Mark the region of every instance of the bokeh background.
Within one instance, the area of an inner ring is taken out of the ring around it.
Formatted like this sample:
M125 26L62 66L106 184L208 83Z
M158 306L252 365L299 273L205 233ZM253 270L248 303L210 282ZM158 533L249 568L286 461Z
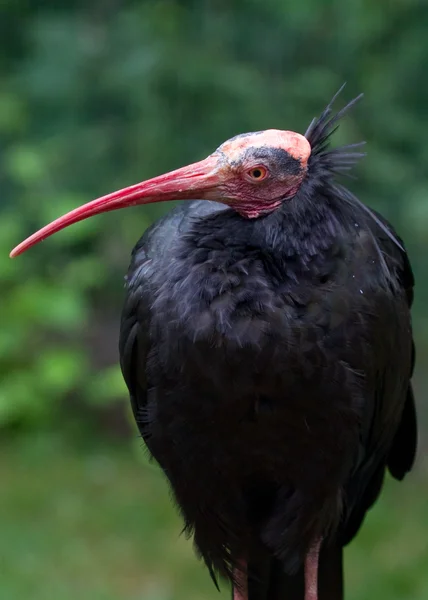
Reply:
M419 361L415 381L420 417L420 452L416 470L402 485L388 479L383 496L368 518L361 534L345 553L348 600L428 600L428 489L427 436L428 274L426 264L428 245L428 4L414 0L298 0L291 2L280 0L90 0L2 0L0 10L0 599L17 600L191 600L229 597L227 588L219 595L193 553L191 543L180 537L181 526L160 470L148 462L129 412L126 390L118 368L117 339L125 273L131 249L146 227L168 206L136 208L99 217L68 229L13 261L8 258L9 249L40 226L89 199L206 156L224 140L240 132L270 128L303 130L345 80L348 84L337 105L364 91L366 99L347 117L336 136L337 143L367 140L368 155L351 185L363 201L385 213L406 240L417 279L414 319Z

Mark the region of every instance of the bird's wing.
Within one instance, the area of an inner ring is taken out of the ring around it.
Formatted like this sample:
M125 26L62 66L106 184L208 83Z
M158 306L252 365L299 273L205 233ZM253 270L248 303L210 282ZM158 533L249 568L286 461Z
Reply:
M150 231L148 231L135 250L126 284L127 290L126 298L122 314L119 343L120 361L123 376L129 391L132 409L137 424L143 436L144 413L147 399L147 384L144 366L146 362L149 349L149 315L148 304L150 296L150 280L151 272L150 257L145 246L145 239L150 244Z
M415 460L417 445L417 423L415 403L412 385L409 378L406 400L400 424L395 436L393 444L388 457L388 467L391 474L397 479L401 480L411 469ZM403 263L400 282L406 294L409 309L412 307L414 294L414 277L409 258L406 252L401 252L401 256ZM412 338L411 354L411 363L410 378L412 377L415 363L415 345ZM404 249L404 243L398 238L401 243ZM383 218L379 214L378 218ZM393 228L388 224L391 229Z
M366 513L376 500L382 488L386 466L394 478L401 480L411 469L415 458L417 442L417 426L415 404L411 381L415 359L415 346L412 338L410 348L411 356L403 356L402 364L411 366L403 367L402 372L397 375L393 372L392 376L405 377L404 397L395 401L396 410L402 410L401 417L392 442L386 448L379 440L385 439L383 430L388 426L383 415L388 414L388 405L393 401L389 393L388 378L391 378L391 372L387 371L378 374L378 382L372 398L370 417L366 422L362 436L362 449L360 462L357 468L359 473L347 491L349 496L354 499L352 511L348 514L343 543L349 542L359 530ZM407 253L395 246L391 240L373 225L377 229L375 233L381 252L393 257L399 290L405 297L409 312L413 301L414 277ZM404 248L403 242L394 231L392 227L381 215L377 214L378 219L392 231ZM397 356L403 351L397 346Z
M228 208L215 202L203 201L195 201L181 204L157 221L146 231L133 250L131 262L126 279L126 296L122 314L119 343L120 361L122 372L130 394L131 404L135 419L142 435L147 443L145 425L149 420L147 396L150 391L150 383L147 379L146 366L151 348L150 341L151 307L157 293L153 281L153 276L167 262L173 260L176 241L191 224L193 218L198 218Z
M392 475L397 479L401 480L411 469L415 459L417 440L417 431L416 412L411 380L413 373L415 361L415 344L412 336L410 352L411 353L406 395L400 423L388 455L387 465ZM394 235L403 247L404 251L396 247L391 248L391 240L378 233L379 243L397 255L397 274L400 288L404 291L409 312L412 306L414 294L414 277L410 262L403 242L390 224L380 214L376 213L378 218ZM383 399L384 403L388 401L387 397Z

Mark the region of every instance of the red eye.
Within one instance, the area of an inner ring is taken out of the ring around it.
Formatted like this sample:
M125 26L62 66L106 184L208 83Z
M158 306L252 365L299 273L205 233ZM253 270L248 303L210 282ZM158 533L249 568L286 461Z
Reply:
M247 177L253 181L261 181L265 179L268 175L268 172L266 168L262 166L258 166L250 169L246 172Z

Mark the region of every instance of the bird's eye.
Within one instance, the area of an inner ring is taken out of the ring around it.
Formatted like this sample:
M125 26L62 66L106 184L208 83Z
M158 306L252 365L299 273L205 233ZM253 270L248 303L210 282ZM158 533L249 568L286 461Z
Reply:
M247 171L246 172L247 177L253 181L259 181L263 180L268 176L268 172L266 168L262 166L258 166L252 168Z

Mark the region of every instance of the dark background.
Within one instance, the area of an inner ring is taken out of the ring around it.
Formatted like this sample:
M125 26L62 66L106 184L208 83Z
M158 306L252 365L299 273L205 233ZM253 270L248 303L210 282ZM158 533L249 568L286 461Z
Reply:
M383 498L371 513L363 532L347 553L348 600L428 599L428 513L427 414L428 282L426 260L428 245L428 4L409 0L293 0L208 0L186 1L54 0L46 1L4 0L0 4L0 552L0 600L72 600L190 600L228 597L225 589L220 597L192 552L191 543L179 537L181 527L160 471L148 463L129 412L126 390L118 368L117 337L125 274L131 249L146 227L169 206L142 207L98 217L68 229L13 261L7 257L11 248L40 226L76 206L102 194L207 156L224 140L240 132L272 128L302 131L344 81L349 82L337 106L363 91L366 97L345 120L335 138L338 144L366 139L368 156L358 168L358 179L350 185L363 201L385 213L406 241L417 279L414 321L419 361L415 381L421 424L420 461L404 485L388 480Z

